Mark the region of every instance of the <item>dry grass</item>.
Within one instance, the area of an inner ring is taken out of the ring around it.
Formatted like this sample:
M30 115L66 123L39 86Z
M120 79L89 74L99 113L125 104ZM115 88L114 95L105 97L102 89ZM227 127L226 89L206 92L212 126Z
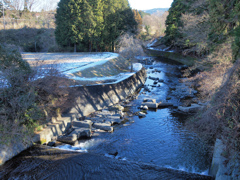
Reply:
M202 100L208 101L210 102L206 108L196 116L192 118L188 125L207 139L214 142L216 138L220 138L227 144L228 150L240 147L240 95L240 75L239 77L240 69L240 60L238 60L233 65L232 60L231 45L231 41L221 45L212 55L205 59L204 66L206 71L201 72L194 77L189 79L196 84L200 85L199 89ZM203 67L203 64L200 65Z
M55 28L55 23L53 19L39 20L37 18L35 19L21 19L5 18L5 29L21 29L26 27L29 28L34 28L38 29L45 28ZM4 22L3 18L0 18L0 30L3 30L4 28Z
M190 121L189 126L194 128L200 134L213 142L217 137L223 140L229 149L236 148L240 148L240 143L239 139L240 135L240 95L239 97L240 89L240 79L239 75L240 71L240 60L238 60L234 67L228 69L226 73L226 79L222 85L212 97L210 104L207 106L203 112Z
M221 45L211 54L207 57L201 60L196 62L195 66L191 67L189 68L191 69L186 70L186 75L188 75L189 71L194 70L192 69L198 68L202 70L203 71L197 74L197 75L193 77L188 79L188 81L194 82L194 86L198 87L198 89L200 93L201 98L209 101L219 88L221 88L222 84L226 81L226 77L230 68L233 66L232 59L231 39L230 41L225 43Z

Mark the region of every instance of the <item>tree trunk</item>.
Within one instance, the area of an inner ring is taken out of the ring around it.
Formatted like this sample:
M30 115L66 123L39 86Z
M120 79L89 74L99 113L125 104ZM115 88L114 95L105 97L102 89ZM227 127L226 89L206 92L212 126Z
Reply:
M35 40L35 52L37 52L37 42Z
M74 43L74 53L76 53L76 43Z
M112 40L111 52L114 52L114 41Z
M93 42L89 41L89 52L93 51L92 50L92 43Z

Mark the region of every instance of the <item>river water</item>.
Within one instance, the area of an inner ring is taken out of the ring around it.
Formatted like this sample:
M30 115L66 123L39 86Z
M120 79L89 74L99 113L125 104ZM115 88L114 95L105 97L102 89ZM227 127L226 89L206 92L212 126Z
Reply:
M181 104L178 94L185 92L186 94L186 90L181 90L184 92L175 92L172 88L182 85L179 80L181 73L179 69L179 65L161 61L158 59L154 59L156 60L153 65L146 66L147 76L156 77L164 81L152 87L154 81L149 78L147 78L146 84L152 92L146 92L141 90L137 99L132 101L130 109L131 112L137 112L140 105L144 98L152 98L157 100L157 102L167 100L175 105L173 106L156 110L148 110L146 117L142 118L135 116L131 117L125 124L115 126L114 133L105 133L100 136L93 137L89 140L81 141L73 148L80 148L86 151L90 154L101 155L106 156L114 162L123 160L127 162L147 163L161 167L186 171L187 172L203 174L208 174L208 170L210 166L211 160L208 151L207 145L192 132L186 129L184 125L187 115L179 113L177 110L177 106ZM13 172L19 167L15 165L10 168ZM35 161L37 157L31 156L31 162ZM117 152L117 156L109 155L113 152ZM62 167L63 169L69 166L70 163ZM64 162L69 161L69 155ZM96 163L92 160L94 165L98 163L96 158ZM42 165L38 167L40 172ZM15 161L20 161L19 159L15 159ZM105 177L106 174L99 177ZM38 171L35 167L34 171ZM29 151L27 155L29 158Z
M198 138L196 134L187 130L184 126L187 116L178 112L176 107L181 104L179 98L184 91L187 94L184 89L176 95L176 92L170 89L182 85L178 78L182 76L177 64L161 61L156 58L154 64L146 66L147 74L148 78L145 84L151 91L151 92L140 91L140 94L137 99L131 102L130 111L133 112L137 112L144 98L152 98L157 100L157 102L169 100L167 101L174 104L174 107L165 108L154 110L148 110L145 118L140 118L137 116L131 117L125 125L116 125L113 133L107 133L97 137L95 137L86 142L81 142L74 148L80 148L96 154L101 154L113 158L122 159L137 162L151 163L159 166L181 170L194 173L207 174L210 165L211 159L209 156L207 145ZM152 87L155 81L148 77L160 78L163 82L155 85L157 87ZM116 157L108 154L117 153L118 153Z

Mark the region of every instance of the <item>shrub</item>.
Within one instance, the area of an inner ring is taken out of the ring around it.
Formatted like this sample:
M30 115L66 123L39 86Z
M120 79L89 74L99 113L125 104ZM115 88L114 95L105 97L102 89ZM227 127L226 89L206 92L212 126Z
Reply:
M29 80L31 77L32 72L30 67L28 63L22 60L20 53L15 50L11 50L1 45L0 48L0 61L1 81L2 83L0 87L0 117L1 125L0 129L2 137L1 141L8 143L15 135L19 136L20 134L24 136L32 126L33 128L35 123L42 115L40 110L37 106L35 102L36 94L34 87L32 87ZM5 138L7 137L11 137L11 139Z
M68 84L70 82L63 77L61 77L59 72L53 68L49 67L48 71L40 66L36 66L35 68L30 68L29 64L21 58L21 55L16 50L12 50L1 45L0 48L0 83L0 127L1 143L10 143L18 137L18 139L25 139L31 135L37 127L48 122L54 117L61 115L61 112L67 104L65 103L68 99L69 91ZM42 79L43 73L44 77Z

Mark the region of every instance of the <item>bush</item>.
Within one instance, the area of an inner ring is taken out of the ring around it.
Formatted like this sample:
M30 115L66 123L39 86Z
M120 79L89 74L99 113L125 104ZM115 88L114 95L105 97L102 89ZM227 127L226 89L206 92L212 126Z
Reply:
M0 61L1 81L2 83L0 87L0 120L1 122L0 131L2 138L0 140L8 144L10 139L5 137L11 137L12 140L14 135L25 135L30 127L33 127L35 123L42 115L40 111L35 103L36 93L34 89L31 85L29 79L32 73L31 69L28 63L22 60L20 53L16 50L11 50L1 45L0 48Z

